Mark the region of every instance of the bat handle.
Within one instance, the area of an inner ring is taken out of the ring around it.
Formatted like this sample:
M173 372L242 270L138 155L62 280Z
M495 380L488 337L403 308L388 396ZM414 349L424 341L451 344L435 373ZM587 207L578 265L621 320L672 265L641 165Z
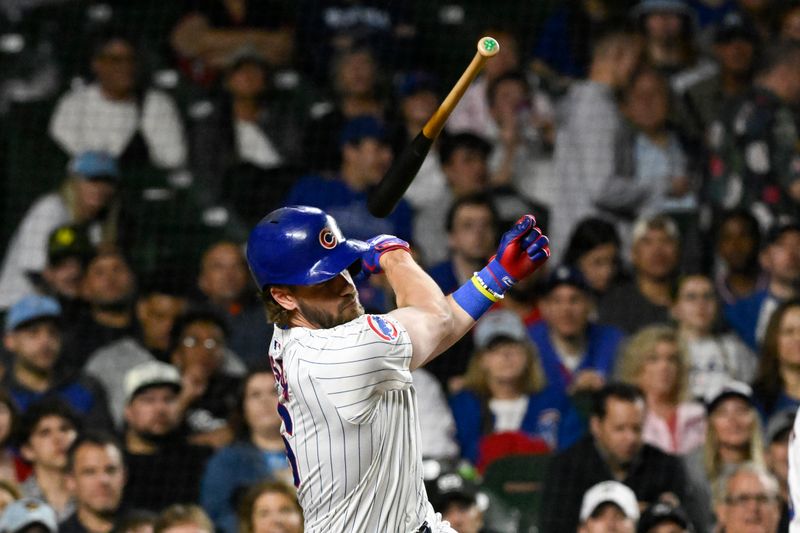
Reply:
M486 62L488 57L477 52L473 59L437 110L424 126L421 132L429 139L435 139L439 134L452 111L463 96L472 81L475 79Z

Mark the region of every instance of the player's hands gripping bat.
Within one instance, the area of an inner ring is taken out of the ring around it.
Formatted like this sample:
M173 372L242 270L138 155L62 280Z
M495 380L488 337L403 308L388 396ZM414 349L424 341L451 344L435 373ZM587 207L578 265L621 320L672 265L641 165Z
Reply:
M493 37L483 37L478 41L477 52L469 65L440 106L416 137L395 160L376 188L370 193L367 205L370 213L379 218L384 218L392 212L418 172L434 141L441 131L447 119L465 92L470 83L474 80L487 60L498 53L500 48L499 44Z
M362 255L362 273L366 276L374 274L380 274L382 271L380 264L380 257L384 254L390 251L400 249L410 253L410 247L407 242L395 236L383 234L372 238L366 241L370 248Z

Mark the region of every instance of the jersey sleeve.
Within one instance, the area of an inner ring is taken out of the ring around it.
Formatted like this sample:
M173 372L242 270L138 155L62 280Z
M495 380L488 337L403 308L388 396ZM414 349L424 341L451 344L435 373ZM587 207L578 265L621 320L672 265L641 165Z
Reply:
M312 376L320 385L342 418L352 423L359 424L366 422L370 419L382 395L388 391L408 389L412 383L410 368L412 349L408 334L401 324L387 315L366 315L339 327L312 334L312 342L323 343L316 352L319 357L314 361L308 361Z

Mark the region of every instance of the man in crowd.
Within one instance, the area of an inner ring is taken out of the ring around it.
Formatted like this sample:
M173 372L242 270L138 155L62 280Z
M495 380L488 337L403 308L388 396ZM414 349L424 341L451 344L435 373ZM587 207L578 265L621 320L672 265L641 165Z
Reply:
M780 519L780 502L778 482L762 467L749 463L745 463L736 467L721 483L715 502L716 512L721 529L726 533L777 533Z
M125 379L125 390L127 401L125 412L126 431L125 436L125 462L128 468L128 481L125 488L124 502L134 508L157 511L171 504L181 502L197 502L200 482L205 463L210 454L210 449L189 445L177 432L182 422L179 415L178 399L181 388L181 376L175 367L159 361L149 361L136 366L127 373Z
M577 533L634 533L639 516L639 509L635 494L629 487L617 481L603 481L591 487L583 496L580 511L580 524Z
M111 421L106 406L105 393L97 382L85 376L61 375L57 370L62 353L62 335L61 308L57 301L49 297L32 295L25 297L14 305L7 314L4 341L4 346L12 355L12 363L4 377L2 383L20 409L24 411L34 402L49 395L57 396L64 400L77 412L86 417L86 422L94 427L109 428Z
M38 292L56 298L61 305L65 319L69 320L76 315L80 305L80 287L86 264L93 254L93 247L89 239L86 228L76 224L67 224L58 227L49 235L47 251L47 263L41 274L29 274L33 277Z
M70 516L75 510L74 500L67 487L66 478L67 453L70 446L75 439L80 428L80 422L76 415L64 402L54 399L48 399L35 404L23 415L20 425L19 442L22 456L33 465L33 473L20 487L24 496L36 498L48 503L56 512L60 521Z
M78 437L70 446L67 456L67 485L75 501L76 511L59 526L60 533L110 533L118 520L125 480L125 469L121 448L111 436L100 433L88 433Z
M666 494L685 502L687 495L687 480L684 468L679 460L643 442L642 434L645 412L645 404L641 391L631 385L611 383L595 393L590 422L591 434L552 459L545 477L542 507L542 531L574 531L578 525L579 510L577 504L582 494L596 483L608 480L618 480L632 489L641 504L653 503Z

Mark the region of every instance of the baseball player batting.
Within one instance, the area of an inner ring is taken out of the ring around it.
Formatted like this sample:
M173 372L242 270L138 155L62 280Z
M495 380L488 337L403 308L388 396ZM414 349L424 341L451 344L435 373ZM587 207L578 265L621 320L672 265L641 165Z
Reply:
M277 325L268 353L280 394L278 410L283 422L281 430L304 515L306 532L456 533L429 504L423 480L416 395L412 384L411 371L429 362L462 337L511 285L533 273L549 256L549 245L532 216L526 215L503 236L495 258L448 298L413 259L407 243L391 235L380 235L366 242L345 239L333 218L317 208L287 207L271 212L250 232L246 255L253 276L262 293L270 321ZM372 275L384 273L395 294L398 308L384 315L365 315L352 276L357 270Z

